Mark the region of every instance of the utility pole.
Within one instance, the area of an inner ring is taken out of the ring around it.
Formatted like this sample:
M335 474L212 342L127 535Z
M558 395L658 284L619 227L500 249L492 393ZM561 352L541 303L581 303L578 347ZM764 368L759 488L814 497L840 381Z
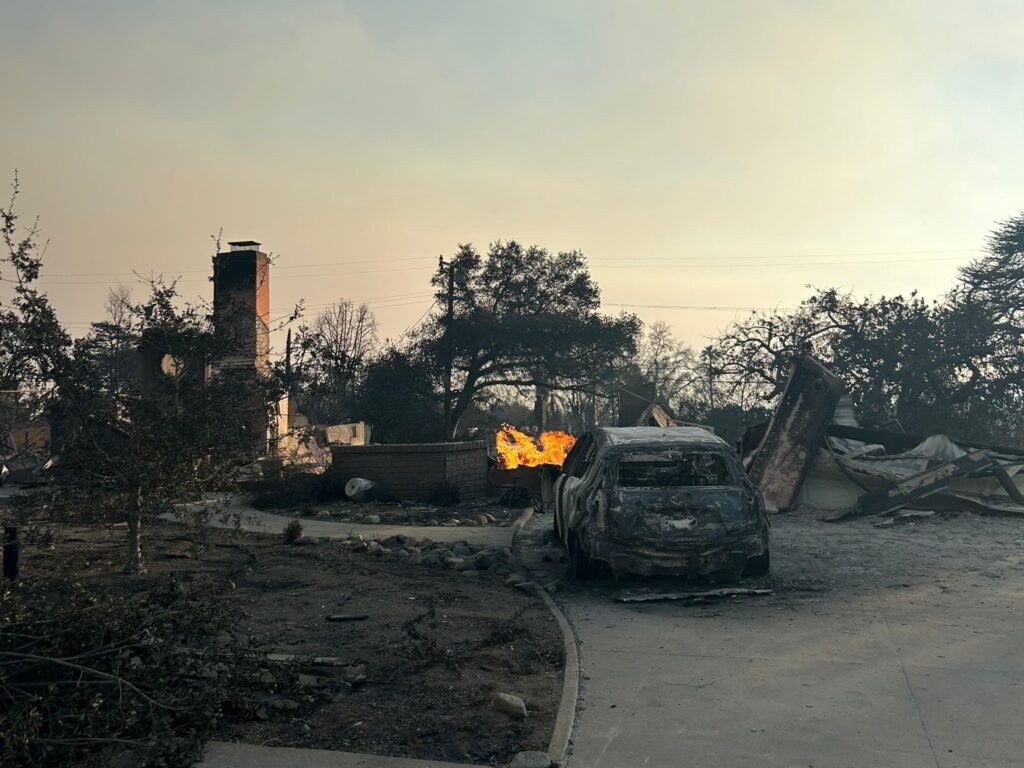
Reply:
M446 290L445 335L444 413L444 419L446 434L446 441L453 437L454 427L452 416L453 409L452 398L452 380L454 351L452 332L451 328L454 320L454 303L456 287L465 289L467 284L466 274L462 271L457 269L454 260L445 265L443 256L439 256L439 274L447 273Z
M709 406L710 411L715 409L715 385L713 361L713 347L709 346L704 349L707 359L708 394Z
M287 331L285 349L285 377L288 394L291 395L292 385L291 378L292 368L291 364L292 354L292 330L290 327Z
M445 264L443 256L439 256L439 271L443 273L447 269L447 276L445 326L445 365L444 388L444 411L445 441L450 440L452 436L451 416L452 412L452 386L453 348L451 328L454 312L454 292L455 272L454 263Z

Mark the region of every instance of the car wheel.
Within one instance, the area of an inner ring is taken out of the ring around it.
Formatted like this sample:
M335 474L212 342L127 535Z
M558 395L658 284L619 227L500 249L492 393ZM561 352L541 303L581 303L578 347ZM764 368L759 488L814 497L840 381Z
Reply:
M569 557L574 579L578 581L583 581L592 578L594 574L594 563L584 550L578 536L575 534L570 533L569 538Z
M763 555L749 558L744 569L743 577L748 578L757 578L767 576L770 572L770 555L767 549Z

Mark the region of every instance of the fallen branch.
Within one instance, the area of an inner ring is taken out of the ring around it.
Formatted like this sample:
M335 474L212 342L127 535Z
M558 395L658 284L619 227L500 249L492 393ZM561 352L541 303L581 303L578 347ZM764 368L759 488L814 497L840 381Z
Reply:
M54 664L60 666L65 667L117 683L135 692L147 702L152 705L170 711L183 712L187 709L164 704L152 698L139 688L122 677L104 672L93 668L51 657L22 653L0 652L0 657Z

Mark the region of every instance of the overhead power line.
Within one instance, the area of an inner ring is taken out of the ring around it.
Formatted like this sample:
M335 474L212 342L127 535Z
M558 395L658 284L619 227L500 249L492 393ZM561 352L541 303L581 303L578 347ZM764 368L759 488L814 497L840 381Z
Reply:
M843 261L799 261L777 262L742 262L722 261L702 263L651 265L597 265L604 269L628 269L668 271L673 270L702 269L731 269L737 267L754 267L752 268L797 266L804 267L814 267L838 265L860 265L933 262L946 261L961 261L963 257L941 257L929 259L895 259Z
M602 306L609 307L684 310L709 311L793 311L797 308L787 307L762 307L740 306L710 306L688 305L650 304L622 303L602 302Z
M588 263L605 268L663 269L668 268L705 268L735 266L777 266L804 265L804 261L778 261L781 260L834 258L842 261L820 262L809 262L829 265L881 263L876 261L861 261L858 257L907 256L931 254L977 254L983 252L976 248L940 249L792 254L750 254L731 256L645 256L588 258ZM352 265L421 261L423 267L436 268L435 257L411 256L360 260L341 260L305 263L274 263L273 270L276 279L372 274L410 271L415 265L393 269L365 270L337 272L314 272L299 274L280 273L286 270L298 270L322 267L344 267ZM139 271L98 271L94 272L44 272L42 278L46 280L53 278L124 277L131 278L138 277ZM210 275L210 269L150 269L145 272L152 274L183 275L189 274ZM932 261L955 260L961 256L931 259L886 259L884 263L909 263L917 261ZM207 282L209 277L197 278L182 278L180 282ZM76 280L61 284L106 284L107 280L93 283ZM637 262L661 262L665 265L645 264Z
M700 269L704 270L717 269L779 267L813 267L843 265L860 265L935 262L944 261L960 261L961 257L941 257L933 259L892 259L876 260L813 262L736 262L718 261L702 263L655 265L594 265L604 269L626 269L667 271ZM366 270L359 271L277 275L272 279L276 281L284 279L303 279L408 272L408 268L396 269ZM44 287L58 286L109 285L110 281L89 281L77 280L52 282L44 276L40 279ZM189 283L210 282L204 278L183 278L175 281L179 283Z
M635 260L654 261L666 261L683 260L695 258L738 259L823 258L838 258L870 256L914 255L931 254L966 253L980 253L981 249L973 248L958 248L954 249L934 249L891 251L814 253L802 254L750 254L739 256L728 256L714 257L702 256L698 257L682 256L649 257L645 256L634 257ZM597 257L587 260L593 262L620 260L611 257Z

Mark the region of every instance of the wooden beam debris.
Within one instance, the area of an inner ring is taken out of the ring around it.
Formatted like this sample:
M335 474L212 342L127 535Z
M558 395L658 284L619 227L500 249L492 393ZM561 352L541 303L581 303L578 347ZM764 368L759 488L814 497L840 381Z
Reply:
M950 462L946 462L906 478L886 488L864 494L855 506L822 519L832 522L858 517L882 515L897 510L911 502L924 498L944 490L956 480L972 473L989 470L999 465L995 458L983 451L975 451Z

